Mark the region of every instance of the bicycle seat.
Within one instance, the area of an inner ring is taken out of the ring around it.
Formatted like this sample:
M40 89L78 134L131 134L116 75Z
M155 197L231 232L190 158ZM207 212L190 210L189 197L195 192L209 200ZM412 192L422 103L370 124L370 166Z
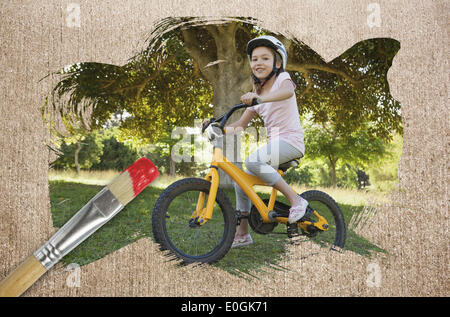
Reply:
M302 158L297 158L279 165L278 169L282 170L284 174L289 168L298 166L300 163L300 159Z

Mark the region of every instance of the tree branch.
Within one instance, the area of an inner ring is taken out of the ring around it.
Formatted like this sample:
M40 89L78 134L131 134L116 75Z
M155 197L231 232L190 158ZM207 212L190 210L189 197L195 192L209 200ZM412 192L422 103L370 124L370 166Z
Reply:
M206 57L204 53L200 51L200 44L196 38L194 33L195 32L187 29L183 28L181 30L184 40L185 47L188 52L193 58L195 64L196 62L200 71L209 82L213 82L215 77L215 72L210 68L205 68L205 66L214 61Z
M230 34L234 36L238 28L238 23L236 22L232 22L225 26L224 25L224 29L226 34Z
M241 30L248 35L249 39L251 39L253 35L251 34L250 30L241 25L242 24L237 23L237 29L240 29Z
M312 79L310 77L310 72L306 70L305 69L304 75L306 76L304 76L307 83L307 87L305 89L301 94L301 96L305 96L309 94L312 88L313 84Z
M318 70L326 72L335 74L345 79L351 83L352 85L357 86L361 83L357 80L351 77L344 72L334 68L327 65L311 64L300 64L290 63L286 66L290 70L306 73L311 70Z
M204 27L214 38L219 37L219 35L217 31L217 28L213 25L207 25Z
M129 90L138 89L136 95L136 100L139 100L142 91L149 82L157 77L163 68L169 63L176 58L173 54L158 65L156 71L152 73L152 75L148 77L146 77L140 82L134 85L129 86L120 88L118 88L112 91L111 94L119 94Z

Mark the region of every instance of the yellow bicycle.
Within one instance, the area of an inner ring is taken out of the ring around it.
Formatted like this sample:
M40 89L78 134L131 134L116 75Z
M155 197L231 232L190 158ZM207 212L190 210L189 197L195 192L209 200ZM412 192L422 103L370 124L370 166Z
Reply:
M259 234L267 234L272 233L275 227L281 223L287 226L286 232L289 238L304 235L323 245L331 245L331 249L336 250L344 248L346 233L346 228L343 214L334 199L324 192L312 190L299 194L309 202L305 216L294 224L288 224L289 206L277 200L277 190L272 187L270 198L262 200L252 187L256 185L269 186L258 177L248 174L232 163L223 154L221 146L222 138L225 132L224 127L229 117L237 110L249 106L245 104L238 104L233 107L224 115L217 119L213 119L203 127L202 132L206 132L208 139L213 145L213 154L209 172L204 178L187 178L174 182L162 192L155 205L152 218L152 226L154 237L161 250L167 250L172 254L186 263L200 262L205 263L211 263L219 260L229 251L235 235L236 227L240 219L228 198L219 186L219 169L223 170L232 180L238 184L251 200L253 204L248 217L249 224L253 231ZM293 160L282 164L278 168L278 172L283 176L287 169L299 165L299 160Z

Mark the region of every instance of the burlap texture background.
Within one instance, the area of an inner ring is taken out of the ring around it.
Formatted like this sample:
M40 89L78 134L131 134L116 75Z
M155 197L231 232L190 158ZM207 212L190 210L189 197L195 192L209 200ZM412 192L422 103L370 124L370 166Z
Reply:
M81 287L67 287L68 273L59 265L48 272L23 295L28 296L334 296L449 296L448 263L448 152L449 148L448 107L448 14L450 7L448 1L376 1L382 10L380 27L368 27L369 4L375 0L321 1L171 1L8 1L0 2L0 73L2 77L0 84L0 240L0 279L33 252L56 231L52 224L49 206L47 148L49 134L38 110L51 86L38 80L62 66L81 61L91 61L123 65L139 47L159 20L171 16L208 16L217 17L252 16L263 22L265 27L273 31L293 34L329 61L359 41L376 37L390 37L400 41L401 47L388 74L392 96L401 102L404 128L404 146L399 168L399 176L402 190L394 196L392 205L380 206L369 225L357 229L358 233L389 252L369 259L348 251L342 254L327 251L309 243L291 249L282 264L291 270L260 274L259 279L247 281L212 267L177 267L167 262L151 239L142 239L98 261L81 267ZM72 2L81 4L81 24L79 28L67 26L67 5ZM377 287L367 282L374 267L369 264L377 264L381 271L381 284Z

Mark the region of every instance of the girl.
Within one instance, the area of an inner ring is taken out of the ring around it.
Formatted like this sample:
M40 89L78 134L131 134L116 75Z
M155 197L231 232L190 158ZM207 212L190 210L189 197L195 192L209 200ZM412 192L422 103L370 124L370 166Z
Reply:
M246 159L245 163L248 173L259 177L266 183L274 187L285 195L291 204L289 219L290 224L296 222L304 216L308 202L295 193L282 178L275 168L280 164L294 159L303 157L304 151L303 131L300 122L295 93L295 86L288 73L284 71L287 63L287 53L282 43L273 36L261 36L250 41L247 46L247 52L250 62L254 90L241 96L241 102L250 105L253 99L257 99L259 104L253 107L247 108L239 120L227 126L234 128L246 128L251 119L257 114L263 118L268 137L267 145L260 147ZM254 242L248 232L248 222L247 218L242 218L236 233L232 247L244 246ZM251 201L235 182L236 202L236 211L247 217L251 207Z

